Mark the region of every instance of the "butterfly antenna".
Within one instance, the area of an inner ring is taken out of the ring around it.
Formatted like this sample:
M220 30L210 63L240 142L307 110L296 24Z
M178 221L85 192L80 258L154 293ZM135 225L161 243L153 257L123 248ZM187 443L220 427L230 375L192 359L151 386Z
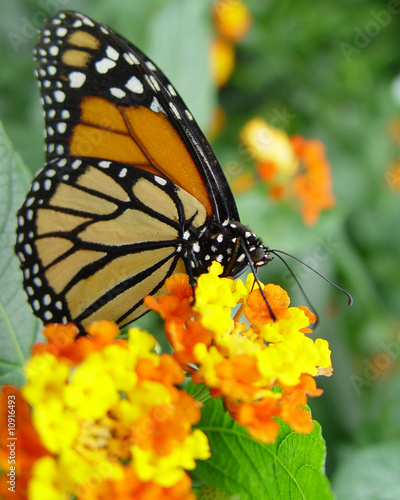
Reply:
M315 314L317 318L312 328L314 330L316 329L319 322L319 318L317 313L315 309L304 290L304 289L297 278L292 270L285 260L278 254L276 250L268 250L272 253L278 258L281 260L288 270L299 288L310 310Z
M256 282L258 286L262 296L267 306L272 319L275 323L277 320L277 318L269 303L265 294L261 283L258 278L257 271L252 260L249 252L246 245L242 239L240 239L240 243L246 257L248 263L253 274L255 281Z
M300 259L286 252L279 250L274 249L269 251L279 258L284 262L286 266L289 270L299 286L302 291L302 288L284 259L278 255L279 253L287 256L297 261L309 269L330 284L346 295L348 299L348 304L350 307L353 303L353 298L351 294L345 290L310 266ZM302 292L305 298L304 292Z

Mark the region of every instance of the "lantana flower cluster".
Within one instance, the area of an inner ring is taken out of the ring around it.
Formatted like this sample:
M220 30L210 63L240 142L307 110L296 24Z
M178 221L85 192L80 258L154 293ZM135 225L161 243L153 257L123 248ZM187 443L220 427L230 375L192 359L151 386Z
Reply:
M317 139L308 140L299 135L289 137L284 131L271 126L262 117L256 117L246 123L241 133L241 139L250 157L255 161L258 174L267 185L269 189L269 195L272 199L290 201L301 213L305 224L314 225L318 220L321 211L333 208L336 201L333 192L330 165L326 157L324 145Z
M179 387L189 375L194 383L207 385L212 397L222 399L231 416L256 439L264 443L273 443L279 431L279 418L298 433L309 433L313 428L310 413L304 408L308 396L319 396L322 391L316 387L314 376L331 374L330 352L326 340L310 338L310 326L317 318L306 307L290 307L288 294L278 285L256 283L252 274L245 281L222 277L222 266L214 261L208 273L199 276L196 287L190 287L188 275L176 274L165 282L168 293L157 298L146 296L145 305L161 314L168 339L174 351L172 355L155 353L156 340L149 333L131 327L127 339L117 339L119 330L116 324L105 320L92 323L87 329L87 336L79 336L76 325L47 325L44 332L48 342L35 345L25 368L26 384L20 389L4 385L0 398L0 470L11 470L8 463L7 402L12 397L16 410L17 461L16 480L19 487L14 491L8 489L6 481L0 481L0 495L6 500L109 500L146 500L154 498L168 500L195 500L187 471L194 470L197 460L205 460L211 456L206 435L199 429L192 429L200 420L201 404Z
M278 417L289 425L295 432L308 433L313 429L310 413L304 407L308 396L319 396L323 391L317 388L314 377L321 374L331 375L330 352L327 341L320 339L312 340L310 325L316 321L315 315L305 307L289 307L289 296L280 286L272 284L262 285L262 292L251 273L245 281L221 277L223 269L219 263L213 262L208 273L198 278L194 297L187 275L175 275L167 280L166 287L169 293L156 299L149 296L144 300L148 307L159 312L163 319L167 337L174 350L173 356L191 376L194 383L209 386L212 397L221 397L231 416L240 424L245 426L250 435L265 443L273 443L279 431Z
M1 395L0 436L0 468L8 471L7 424L6 408L9 395L15 400L18 445L16 491L10 491L3 480L0 495L3 499L62 500L73 498L78 500L175 499L195 500L195 495L191 491L191 480L185 471L195 469L195 460L208 458L210 453L207 439L203 431L191 429L200 419L200 404L184 391L176 387L184 381L185 376L179 364L168 354L159 355L154 352L155 340L151 335L135 328L129 330L128 340L114 340L119 332L115 323L100 321L90 325L87 331L88 336L76 339L78 331L75 325L48 325L44 331L48 344L37 344L25 368L27 382L20 390L6 385Z

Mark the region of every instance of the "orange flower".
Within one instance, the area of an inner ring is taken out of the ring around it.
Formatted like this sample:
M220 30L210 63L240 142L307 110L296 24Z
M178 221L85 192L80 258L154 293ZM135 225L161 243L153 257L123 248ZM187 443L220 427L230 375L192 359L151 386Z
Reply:
M315 323L317 319L317 316L305 306L298 306L298 308L302 310L305 314L309 320L309 323L310 325ZM313 333L313 331L312 329L307 327L300 330L301 332L306 333Z
M302 136L292 136L291 141L296 154L301 160L304 171L295 177L293 184L293 196L298 199L304 222L308 225L314 225L317 221L321 210L332 208L335 204L335 198L332 191L332 185L330 167L325 155L325 149L321 141L315 140L305 140Z
M321 210L333 208L335 202L332 187L330 165L326 158L323 144L317 140L307 140L297 134L290 138L285 131L269 126L263 118L255 117L246 123L241 132L241 138L246 149L255 162L259 177L268 184L270 198L277 200L288 199L295 203L302 214L304 222L309 225L316 224Z
M196 500L197 497L191 491L191 479L186 473L179 482L172 487L168 488L164 488L152 482L142 482L131 468L126 467L124 470L124 478L120 481L109 481L101 484L101 489L92 500L133 500L150 500L154 499L167 500Z
M266 160L258 162L257 165L257 171L261 179L268 182L269 181L273 180L277 175L277 167L275 162L267 160Z
M295 386L286 386L281 384L283 391L283 395L281 403L281 408L282 406L280 417L289 424L294 431L300 433L308 433L313 430L313 426L310 413L306 410L301 408L307 404L307 395L313 397L320 396L323 392L323 390L316 387L315 379L308 375L303 373L300 383Z
M254 325L261 325L274 321L271 315L267 305L259 289L255 289L250 294L246 302L244 313L247 319ZM287 292L277 285L271 284L267 284L264 288L264 294L277 320L283 319L285 316L290 303L290 300Z
M193 317L194 313L191 307L191 303L193 299L193 292L187 275L178 274L170 277L166 282L165 287L171 294L161 296L156 300L151 296L147 296L144 300L145 305L150 309L159 313L165 321L164 326L167 338L174 350L173 357L183 366L194 363L193 348L199 342L209 345L211 338L209 330L204 327L199 320Z
M10 470L11 465L8 461L10 454L10 446L11 440L7 439L9 437L15 437L16 453L15 461L16 473L16 482L17 486L15 493L8 490L7 475L1 476L0 483L0 498L12 498L18 500L27 499L27 488L31 475L31 471L34 464L40 458L50 454L46 448L42 445L39 435L33 425L31 418L31 410L28 404L23 398L19 389L8 385L4 385L0 394L0 468L6 475ZM14 436L9 435L8 430L11 429L8 419L11 415L10 407L15 411L15 427Z
M211 336L210 331L203 326L199 320L193 320L186 323L182 321L170 320L171 321L166 321L164 326L167 338L174 350L173 357L183 366L196 362L193 353L193 348L198 342L209 345L211 341Z
M201 403L197 402L188 394L175 388L169 392L173 395L172 404L164 405L159 405L148 414L137 420L133 434L135 444L144 450L154 450L160 456L169 455L178 445L184 441L191 426L200 420L200 411Z
M182 384L184 381L184 375L178 363L174 361L172 357L168 354L163 354L159 356L159 362L157 367L152 359L148 358L142 358L137 363L136 372L140 380L149 380L157 382L162 382L163 384L176 385Z
M107 345L113 343L115 338L119 332L118 326L113 322L105 320L92 322L88 327L86 332L88 336L82 336L78 337L79 331L76 325L69 323L65 325L61 324L47 324L43 332L49 343L39 343L34 346L32 350L33 355L48 353L59 359L62 358L68 359L72 364L77 364L85 358L89 353L101 350ZM124 340L119 340L122 346L125 342Z
M280 415L279 400L274 398L265 398L256 404L240 403L236 402L230 399L226 402L226 406L231 416L241 425L245 426L249 434L256 439L266 444L274 442L279 432L279 424L274 418Z
M192 316L191 304L193 297L193 292L191 287L189 284L189 277L185 274L177 274L170 277L165 283L165 287L169 294L160 296L157 300L150 296L145 297L144 304L150 309L159 313L163 319L169 321L177 318L180 321L186 321Z

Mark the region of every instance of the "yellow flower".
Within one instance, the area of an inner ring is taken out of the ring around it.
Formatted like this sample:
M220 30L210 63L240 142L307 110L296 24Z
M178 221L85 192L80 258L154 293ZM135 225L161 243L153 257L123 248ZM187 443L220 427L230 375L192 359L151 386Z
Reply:
M136 446L132 446L132 455L134 459L134 468L139 478L143 481L153 481L163 487L170 487L177 483L184 475L184 469L189 470L193 470L196 466L195 459L206 459L211 456L207 438L201 430L196 429L181 443L169 454L165 456L160 456L151 450L144 450Z
M67 500L70 498L67 492L70 490L71 482L69 479L69 475L62 474L58 466L56 459L52 457L44 457L35 462L33 469L31 479L28 486L28 496L30 500Z
M241 132L241 138L249 153L257 162L267 162L271 164L271 168L275 167L276 171L287 176L292 176L297 170L299 166L299 161L296 157L289 138L287 134L282 130L273 127L267 124L264 119L257 117L249 121L244 127Z
M202 343L198 343L194 348L194 353L198 361L202 368L202 373L204 377L206 384L210 387L214 387L218 385L219 379L216 369L220 363L225 359L218 349L214 345L208 348Z
M95 419L100 418L105 415L112 406L116 404L120 397L118 393L117 388L111 374L104 370L104 356L99 352L94 352L81 365L77 366L71 377L71 383L65 389L65 400L67 405L75 410L76 414L81 418L88 419Z
M155 347L157 343L155 338L149 333L139 329L135 327L131 327L128 332L129 344L129 350L135 355L135 359L144 358L150 358L156 362L158 358L156 354L152 352Z
M23 387L22 392L25 398L32 406L48 400L53 397L56 398L61 398L67 380L69 376L69 365L66 361L61 361L50 354L34 355L25 365L24 372L28 383Z
M263 376L272 381L277 379L281 383L290 386L297 385L300 381L301 375L305 373L313 376L317 375L319 366L326 367L330 365L330 353L327 342L320 339L315 342L299 330L309 325L306 316L302 310L297 308L288 308L288 317L277 322L265 325L260 328L263 334L263 338L270 343L258 356L258 367Z
M63 450L67 449L72 445L79 434L80 428L75 415L72 411L65 407L61 395L57 398L51 398L47 401L36 405L33 410L33 421L43 443L50 452L55 453L59 453Z
M132 406L132 416L134 407L138 416L140 416L151 411L153 407L161 405L167 405L171 403L171 395L166 387L158 382L148 381L141 382L139 386L135 387L131 392L127 394Z
M217 38L212 41L210 48L210 67L211 75L215 83L219 87L224 86L233 72L235 64L235 51L230 43L221 38Z
M317 338L315 341L315 348L317 352L317 358L316 365L319 367L324 368L328 368L331 364L331 350L329 349L329 345L327 341L324 339Z
M237 302L235 296L236 288L235 283L232 279L219 277L223 270L222 265L214 261L210 267L209 272L201 275L198 279L195 304L193 310L200 313L202 323L205 327L213 330L217 335L221 335L231 330L233 326L233 320L231 317L231 308L235 306Z
M250 13L245 3L241 0L216 0L213 7L214 15L214 21L218 30L222 36L233 42L237 42L243 38L248 32L252 22Z

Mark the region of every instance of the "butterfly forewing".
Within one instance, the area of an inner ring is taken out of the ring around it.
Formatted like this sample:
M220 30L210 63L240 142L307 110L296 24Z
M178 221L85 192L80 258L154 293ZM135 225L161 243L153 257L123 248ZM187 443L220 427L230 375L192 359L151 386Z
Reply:
M214 154L192 116L174 88L160 70L139 50L114 32L81 14L73 12L63 12L45 24L37 49L37 58L39 63L38 76L42 91L46 116L47 148L48 159L64 155L97 157L119 161L154 172L169 179L196 197L206 208L209 215L215 215L221 222L228 218L238 220L236 206L228 185Z

